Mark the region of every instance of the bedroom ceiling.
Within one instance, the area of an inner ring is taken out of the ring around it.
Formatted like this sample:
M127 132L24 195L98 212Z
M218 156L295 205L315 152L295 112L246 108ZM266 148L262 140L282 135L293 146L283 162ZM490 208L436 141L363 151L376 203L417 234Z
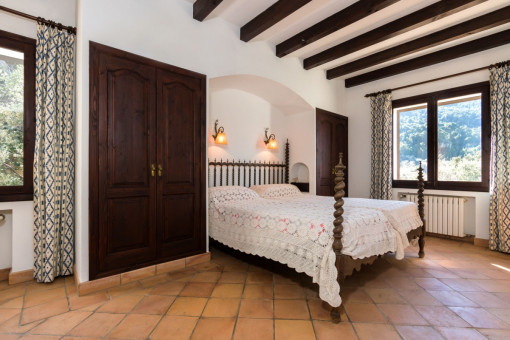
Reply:
M240 39L249 43L265 41L275 47L275 58L299 58L306 69L321 68L328 79L346 79L346 87L350 87L466 55L510 43L510 0L302 0L187 0L194 4L194 17L199 21L219 18L240 27ZM334 15L329 21L323 21Z

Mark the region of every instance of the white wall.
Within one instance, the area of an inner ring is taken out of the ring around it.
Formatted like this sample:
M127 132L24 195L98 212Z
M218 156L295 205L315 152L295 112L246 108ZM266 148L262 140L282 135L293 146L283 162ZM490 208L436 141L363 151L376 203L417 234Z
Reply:
M0 203L0 210L10 211L7 215L7 220L0 227L0 269L12 267L12 272L27 270L33 268L33 253L32 210L33 206L31 201L27 202L4 202ZM41 17L58 22L68 26L75 26L75 1L69 0L2 0L1 5L33 15L37 17ZM35 39L36 35L36 23L32 21L0 11L0 30L2 30Z
M247 160L276 161L281 162L284 158L284 142L288 135L286 124L286 115L268 102L258 96L237 89L226 89L220 91L216 91L211 94L209 105L210 109L208 141L209 159L225 159ZM217 118L219 122L219 126L223 126L227 135L228 145L215 145L212 135L214 131L214 122ZM278 150L268 150L264 142L264 128L269 128L269 134L274 133L279 146Z
M262 76L285 85L300 96L311 105L333 111L337 111L337 83L325 80L324 72L319 70L305 71L297 58L275 58L274 47L264 42L243 43L239 38L239 28L219 18L199 22L192 19L192 4L184 0L151 0L149 5L147 1L131 0L77 0L77 136L76 159L77 173L76 212L77 268L80 281L88 281L88 133L89 93L88 66L89 40L94 41L130 52L205 74L210 78L235 74L245 74Z
M341 96L348 99L339 105L343 105L342 112L349 117L349 167L350 171L349 184L350 196L357 197L368 197L370 184L370 116L369 99L364 97L365 94L398 87L485 66L509 59L510 53L510 44L497 48L410 72L344 90ZM484 81L489 80L489 72L485 70L477 72L393 92L393 99L398 99ZM463 196L474 197L475 201L476 222L475 231L475 237L489 239L489 193L438 191L434 193L444 193ZM394 189L393 194L396 199L400 190ZM432 192L432 189L425 192Z

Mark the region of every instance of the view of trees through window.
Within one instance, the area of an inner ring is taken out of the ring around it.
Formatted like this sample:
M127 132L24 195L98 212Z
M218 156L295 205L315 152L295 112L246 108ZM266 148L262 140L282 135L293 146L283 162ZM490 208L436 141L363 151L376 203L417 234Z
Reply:
M424 179L427 180L427 103L404 108L395 109L394 120L397 124L395 130L394 144L396 148L394 153L395 163L394 179L407 180L417 180L419 163L421 160L424 171Z
M481 94L449 99L439 101L437 106L438 114L438 180L443 181L481 181L481 98Z
M0 48L0 152L0 186L23 186L23 148L24 126L23 122L24 86L24 76L23 53L18 52L7 49Z
M481 153L481 94L475 94L466 96L441 100L437 102L437 143L438 181L453 181L476 182L481 181L482 170ZM395 128L394 143L394 178L401 180L416 180L418 164L421 160L426 175L427 163L427 103L394 109Z

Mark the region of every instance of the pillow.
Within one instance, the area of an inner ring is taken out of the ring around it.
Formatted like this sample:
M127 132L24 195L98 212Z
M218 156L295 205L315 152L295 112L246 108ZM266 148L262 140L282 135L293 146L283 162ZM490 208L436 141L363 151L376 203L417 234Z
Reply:
M257 192L260 197L267 198L274 198L291 197L296 196L301 194L300 190L294 185L290 184L271 184L267 185L259 185L250 187L253 191Z
M217 187L209 187L209 199L210 205L216 206L216 204L232 201L248 200L255 199L260 197L256 192L248 188L240 186L221 186Z

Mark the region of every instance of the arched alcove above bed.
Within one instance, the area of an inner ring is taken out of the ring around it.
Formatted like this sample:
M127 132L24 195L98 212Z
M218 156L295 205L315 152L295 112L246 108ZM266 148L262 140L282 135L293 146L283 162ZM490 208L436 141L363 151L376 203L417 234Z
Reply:
M290 145L290 165L300 163L308 169L308 178L315 178L315 108L290 88L271 79L252 75L229 75L210 79L209 86L208 153L208 159L259 161L271 162L284 160L285 143L288 138ZM224 129L228 141L227 145L216 145L212 136L214 132L214 124L216 120ZM269 129L268 134L274 134L279 146L278 150L269 150L264 142L265 128ZM309 191L315 192L315 184Z

